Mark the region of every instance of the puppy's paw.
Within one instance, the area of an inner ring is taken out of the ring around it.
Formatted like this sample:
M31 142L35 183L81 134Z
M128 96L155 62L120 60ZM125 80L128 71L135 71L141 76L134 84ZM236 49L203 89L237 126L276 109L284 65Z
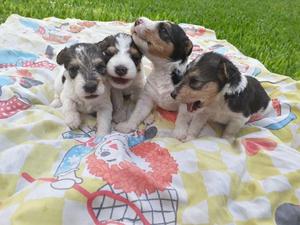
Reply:
M104 130L98 129L97 130L96 135L99 136L104 136L110 133Z
M221 137L225 139L231 144L233 144L235 140L235 137L230 135L226 135L226 134Z
M131 125L130 123L126 122L122 122L120 123L115 126L115 130L120 132L123 133L128 133L133 131L137 128L136 127Z
M184 142L188 142L196 139L197 137L193 135L188 134L184 140L182 141Z
M74 113L71 113L65 116L65 122L68 127L72 129L76 129L79 128L79 127L81 123L80 114L78 113L72 112Z
M155 119L153 114L151 114L144 120L144 124L146 125L150 125L154 123Z
M60 99L56 98L50 103L50 106L54 108L58 108L62 106L62 101L61 103Z
M183 142L185 141L187 137L187 133L181 129L175 129L173 132L173 137Z
M126 118L127 114L125 110L120 110L113 114L113 121L117 123L119 123L124 121L128 118Z

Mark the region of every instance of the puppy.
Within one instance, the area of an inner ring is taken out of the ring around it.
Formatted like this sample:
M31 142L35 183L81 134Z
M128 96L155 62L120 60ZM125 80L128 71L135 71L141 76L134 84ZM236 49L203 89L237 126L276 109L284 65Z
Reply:
M145 82L144 74L143 74L141 61L143 56L142 54L134 43L131 36L125 33L117 33L119 34L109 36L97 44L101 49L104 53L107 66L108 80L112 86L111 95L113 107L113 121L118 123L127 119L127 111L131 112L134 109L130 109L136 102L144 86ZM125 97L131 100L128 104L124 104L124 99Z
M54 100L51 105L56 107L62 105L62 111L64 115L66 124L72 129L78 128L81 124L80 113L88 114L95 113L97 114L97 135L104 135L110 132L112 116L112 106L110 98L110 88L106 76L106 64L101 49L96 44L80 43L61 50L57 56L57 63L60 65L64 65L65 70L62 76L58 76L55 83L55 90L56 92Z
M116 128L118 131L126 133L136 129L139 124L147 117L156 105L166 110L173 111L177 111L179 106L178 102L171 98L170 94L173 90L172 74L177 71L182 71L186 66L187 59L191 52L193 47L192 43L180 26L169 22L161 21L152 21L144 17L137 20L131 30L132 36L135 43L141 51L153 64L153 70L147 78L145 86L142 93L130 118L126 121L118 124Z
M223 136L231 142L233 142L236 135L254 113L265 111L270 103L270 99L266 92L261 85L255 78L243 75L239 71L233 63L223 56L216 53L210 52L197 59L190 63L182 79L171 94L173 98L180 102L185 109L181 123L178 125L185 135L181 137L181 140L190 140L196 138L205 124L210 120L226 125Z

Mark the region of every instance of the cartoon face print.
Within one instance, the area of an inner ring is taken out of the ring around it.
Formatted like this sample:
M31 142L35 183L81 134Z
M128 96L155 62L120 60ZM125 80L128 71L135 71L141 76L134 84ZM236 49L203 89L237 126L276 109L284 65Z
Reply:
M101 143L96 147L95 152L97 159L101 159L105 161L110 165L118 164L123 161L130 161L130 156L128 151L129 149L127 138L124 136L119 134L116 134L109 136Z

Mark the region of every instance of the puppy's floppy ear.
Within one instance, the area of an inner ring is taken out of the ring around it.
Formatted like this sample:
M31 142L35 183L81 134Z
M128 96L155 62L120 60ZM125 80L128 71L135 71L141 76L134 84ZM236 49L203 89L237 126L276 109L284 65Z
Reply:
M56 59L57 64L62 65L64 64L66 66L67 63L70 59L68 52L68 48L66 47L60 51L57 56Z
M189 56L191 53L193 48L193 44L191 40L188 38L187 39L185 42L185 50L186 56Z
M111 44L112 46L112 44L114 40L114 36L112 35L105 37L104 39L96 44L102 51L106 50Z
M220 62L219 67L220 71L219 78L224 81L231 83L235 83L235 81L239 81L240 77L240 72L236 66L230 61L227 59L221 59Z

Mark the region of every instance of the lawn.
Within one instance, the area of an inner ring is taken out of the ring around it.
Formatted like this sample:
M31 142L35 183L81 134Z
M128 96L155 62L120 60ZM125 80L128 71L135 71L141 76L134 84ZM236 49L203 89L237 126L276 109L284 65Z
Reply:
M273 72L290 76L296 79L300 79L300 0L201 0L189 0L185 1L173 0L158 1L148 0L131 1L123 0L118 1L108 0L74 0L66 1L53 0L49 1L35 0L1 0L0 5L0 22L4 22L10 14L15 13L25 16L39 18L54 16L62 18L73 17L88 20L99 20L104 21L115 20L132 21L136 18L143 15L155 19L167 19L172 21L199 24L211 29L215 30L219 39L226 39L241 50L246 55L256 58L265 64L267 68Z

